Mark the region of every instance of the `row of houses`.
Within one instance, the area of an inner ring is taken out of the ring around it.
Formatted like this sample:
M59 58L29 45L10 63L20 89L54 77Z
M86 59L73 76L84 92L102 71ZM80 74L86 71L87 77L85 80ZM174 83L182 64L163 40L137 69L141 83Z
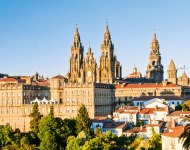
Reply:
M158 134L162 134L162 149L165 150L183 149L181 140L179 142L179 136L184 132L184 128L186 124L190 123L186 120L190 115L190 111L175 111L172 106L178 103L171 103L172 100L179 102L179 104L185 103L183 99L179 97L165 97L166 99L159 97L154 97L153 99L147 100L142 101L143 97L138 98L139 102L144 102L140 104L142 105L137 105L137 98L133 101L135 106L123 106L116 110L114 112L112 117L106 118L97 117L97 118L93 120L92 127L94 131L96 127L100 127L104 133L109 130L110 131L118 136L124 135L127 136L134 136L146 138L150 138L153 134L153 130Z

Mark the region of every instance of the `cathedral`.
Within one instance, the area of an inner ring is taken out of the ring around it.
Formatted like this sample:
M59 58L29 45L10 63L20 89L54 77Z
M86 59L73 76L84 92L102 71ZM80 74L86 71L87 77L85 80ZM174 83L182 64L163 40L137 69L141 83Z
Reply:
M106 30L104 34L104 38L102 43L101 45L101 49L100 66L98 67L96 60L94 56L90 47L89 47L85 57L84 56L84 48L81 42L80 35L78 30L78 26L76 26L76 30L74 35L74 39L73 43L71 47L70 68L70 70L67 76L69 80L69 82L74 83L84 83L88 82L101 83L107 83L111 84L114 83L115 79L120 79L122 76L122 68L119 61L118 61L116 56L114 53L114 46L112 42L110 32L108 26L108 24L106 24Z

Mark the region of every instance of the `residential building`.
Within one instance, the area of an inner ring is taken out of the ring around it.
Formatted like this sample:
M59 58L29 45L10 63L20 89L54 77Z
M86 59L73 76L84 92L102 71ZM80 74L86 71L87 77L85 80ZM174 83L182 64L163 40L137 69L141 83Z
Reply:
M180 135L184 132L184 126L176 126L178 127L174 127L170 129L168 133L164 133L162 136L162 150L185 150L182 145L183 145L183 142L180 140L179 139Z
M188 117L190 117L190 111L175 111L171 113L167 116L167 122L169 122L173 120L175 120L176 123L180 125L187 125L185 124L190 123L188 120Z
M151 106L147 106L152 104L155 105L155 103L157 103L156 105L158 105L160 107L166 104L170 107L175 109L176 106L180 104L183 104L185 101L185 99L179 96L141 96L136 98L132 100L131 100L133 105L136 106L140 106L138 105L142 106L153 107Z
M127 122L131 123L135 125L137 122L137 116L141 108L136 106L124 106L118 109L113 112L113 120L117 122Z

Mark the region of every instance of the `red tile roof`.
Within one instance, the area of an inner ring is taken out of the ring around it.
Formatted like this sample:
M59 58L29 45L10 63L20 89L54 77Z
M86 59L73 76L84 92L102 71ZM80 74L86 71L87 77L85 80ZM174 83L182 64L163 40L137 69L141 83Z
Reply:
M54 76L53 78L63 79L67 79L65 77L61 75L56 75L58 76Z
M124 133L138 133L140 131L140 127L135 127L131 129L125 131Z
M150 127L160 126L160 124L148 124L145 126Z
M146 126L141 126L139 132L146 132L147 131Z
M140 114L153 114L155 110L155 108L145 108L138 113Z
M0 82L9 82L14 83L12 82L17 83L25 83L25 80L21 79L9 78L2 78L1 80L0 78Z
M136 112L137 112L139 108L137 107L139 106L124 106L122 107L118 108L120 109L115 110L115 114L116 113L129 112L130 112L130 113L135 111Z
M126 126L127 124L128 126L128 123L122 122L109 122L104 124L104 128L122 128Z
M172 112L169 116L178 116L187 114L190 115L190 111L176 111Z
M116 85L116 88L155 88L170 87L181 87L179 85L168 83L170 84L166 84L164 87L163 83L140 83L138 84L124 84L126 85L120 84Z
M172 138L179 137L184 131L185 126L177 126L179 127L175 127L171 129L174 131L163 134L163 136L171 137Z

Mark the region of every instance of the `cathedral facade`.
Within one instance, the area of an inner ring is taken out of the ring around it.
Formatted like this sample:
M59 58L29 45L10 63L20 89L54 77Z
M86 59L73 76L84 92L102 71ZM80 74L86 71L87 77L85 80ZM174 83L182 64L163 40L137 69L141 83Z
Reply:
M84 56L84 48L81 42L79 32L77 27L74 35L74 39L73 43L71 47L70 68L70 70L67 76L69 80L69 82L74 83L84 83L88 82L101 83L107 83L112 84L116 78L121 78L122 76L122 68L119 61L118 61L116 56L114 53L114 46L112 42L111 37L108 26L108 23L106 26L106 30L104 34L104 39L102 44L101 45L101 51L100 64L99 68L98 66L90 47L89 47L85 57Z

